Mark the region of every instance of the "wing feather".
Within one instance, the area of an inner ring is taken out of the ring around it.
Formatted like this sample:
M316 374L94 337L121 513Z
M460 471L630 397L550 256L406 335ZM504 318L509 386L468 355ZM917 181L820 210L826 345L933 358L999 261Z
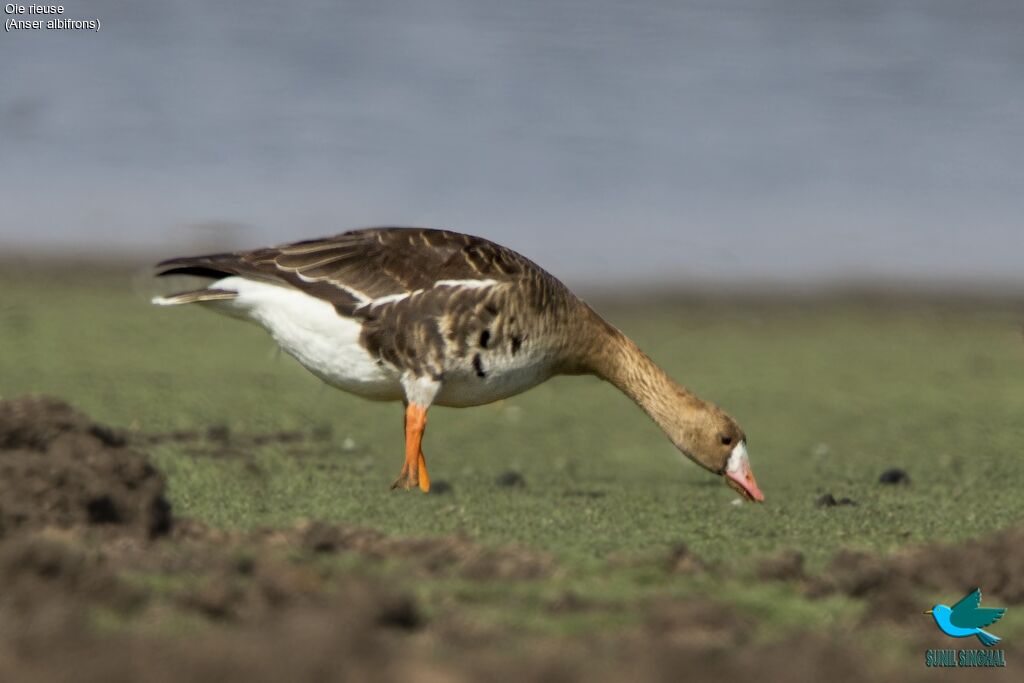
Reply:
M484 239L449 231L414 228L368 228L321 239L309 240L258 250L173 259L159 264L160 275L183 273L210 276L239 275L291 285L334 304L340 311L351 314L370 301L430 289L439 281L481 281L508 282L527 276L547 276L545 272L526 258L511 250Z

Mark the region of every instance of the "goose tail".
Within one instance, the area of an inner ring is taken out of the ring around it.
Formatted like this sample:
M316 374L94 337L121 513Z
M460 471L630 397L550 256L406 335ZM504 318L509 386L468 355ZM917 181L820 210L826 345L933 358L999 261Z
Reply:
M160 306L171 306L191 303L215 301L223 301L235 299L239 294L234 291L212 288L204 288L170 295L154 297L151 301L152 304Z

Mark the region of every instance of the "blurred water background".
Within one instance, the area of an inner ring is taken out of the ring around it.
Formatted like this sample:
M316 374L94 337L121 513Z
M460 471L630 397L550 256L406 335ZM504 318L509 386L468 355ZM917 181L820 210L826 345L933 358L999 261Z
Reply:
M571 282L650 284L699 281L812 283L837 279L1020 283L1024 236L1024 3L1019 0L658 0L650 2L457 0L346 2L122 2L91 0L66 4L66 18L101 18L101 32L9 32L0 36L0 243L4 254L170 256L206 248L254 246L322 235L364 225L415 224L474 232L518 249Z

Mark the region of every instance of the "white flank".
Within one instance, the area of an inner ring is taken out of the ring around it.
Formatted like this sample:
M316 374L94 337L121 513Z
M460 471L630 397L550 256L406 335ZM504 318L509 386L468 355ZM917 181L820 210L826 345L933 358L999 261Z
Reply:
M281 348L324 382L350 392L370 399L393 400L402 398L402 389L397 371L389 364L377 362L359 342L361 327L359 323L338 313L330 303L306 294L294 288L232 276L213 283L209 287L238 292L238 297L231 300L201 302L206 306L223 313L256 322L266 329Z

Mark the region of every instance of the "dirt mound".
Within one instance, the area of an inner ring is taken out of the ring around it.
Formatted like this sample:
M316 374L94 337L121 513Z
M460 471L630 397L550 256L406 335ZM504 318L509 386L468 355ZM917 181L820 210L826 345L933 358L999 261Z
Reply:
M921 549L913 553L905 560L907 574L920 585L937 588L963 588L965 592L977 586L982 586L987 595L1002 600L1008 604L1018 604L1024 601L1024 573L1020 572L1024 564L1024 527L1014 527L977 540L958 545L939 545Z
M413 680L417 670L429 667L427 657L409 655L410 637L425 623L415 601L372 578L347 574L327 579L312 569L281 559L229 563L227 556L214 558L222 567L197 585L166 595L129 586L111 572L103 558L76 550L73 542L47 541L30 532L0 544L0 578L6 585L0 597L0 653L17 652L18 657L0 656L0 681L146 681ZM132 616L143 629L96 631L95 616L106 615L115 625ZM189 633L170 637L162 624L179 620L189 625Z
M667 568L670 573L685 574L695 574L704 572L708 570L707 564L693 553L685 543L678 543L670 551L667 561Z
M304 549L318 553L353 551L376 559L401 558L420 568L423 572L433 575L454 575L477 580L500 579L535 579L551 575L555 567L553 559L546 554L514 547L488 548L468 538L457 536L409 539L388 537L378 532L319 523L298 528L299 542Z
M0 401L0 450L26 449L43 452L47 451L52 443L67 434L84 434L94 438L106 446L119 447L125 444L125 438L113 429L94 423L86 416L59 399L29 396Z
M0 640L51 639L54 635L77 632L88 627L91 610L99 608L129 615L144 602L144 594L118 580L103 558L59 539L39 535L30 532L6 539L0 545L0 583L4 588L0 593Z
M195 520L177 519L168 543L161 545L118 542L106 548L124 564L147 571L172 572L208 571L222 557L249 558L284 554L313 559L323 556L350 554L361 556L370 563L400 561L406 574L411 576L456 577L474 580L526 580L550 577L559 570L550 554L514 546L490 547L461 535L412 538L392 537L375 530L351 526L304 521L287 528L267 528L250 531L232 531L213 528Z
M12 624L9 632L0 627L0 652L17 651L18 657L0 656L0 680L37 681L210 681L349 680L402 681L545 680L598 682L627 680L676 681L681 675L698 680L911 680L915 677L879 669L865 654L841 640L807 633L780 643L758 640L756 618L713 600L672 598L640 607L645 619L634 629L624 632L552 637L526 636L501 625L473 637L473 623L442 611L426 622L414 599L397 592L382 579L345 572L327 577L314 567L281 557L261 557L249 562L223 554L219 571L199 589L187 589L166 605L150 593L141 609L133 596L93 558L45 540L8 540L4 544L20 543L18 551L0 555L0 580L13 580L14 594L35 596L30 609L8 611L8 598L0 598L0 624ZM173 636L140 630L97 633L82 618L86 604L101 605L113 613L151 613L150 623L189 613L208 619L199 631ZM54 600L45 596L47 586L56 588ZM101 600L101 593L122 597Z
M915 618L921 609L921 601L915 597L922 593L948 592L951 600L957 599L976 587L981 587L991 604L1015 605L1024 602L1024 575L1019 571L1024 564L1024 527L1016 527L961 544L935 544L906 550L890 556L880 556L867 552L847 550L837 554L826 571L808 582L808 591L812 596L839 592L868 601L867 614L873 619L904 621Z
M375 626L413 631L424 625L425 621L418 603L410 596L363 577L347 574L334 575L313 565L264 556L256 559L245 557L226 558L219 567L196 585L178 594L175 599L177 608L195 611L210 619L238 624L249 624L273 621L288 613L334 605L361 616L363 620Z
M757 575L759 579L766 581L784 581L805 579L804 556L800 551L790 549L781 552L776 555L762 559L757 565Z
M125 446L125 439L117 431L94 422L62 401L46 398L25 397L0 401L0 536L26 529L100 527L116 528L118 532L140 534L151 538L166 533L171 525L170 507L164 495L164 477L148 464L143 456Z
M645 626L645 638L657 641L664 645L673 645L690 648L706 648L712 650L722 650L735 648L747 643L752 637L757 625L750 616L739 614L736 610L715 601L699 599L677 599L655 604L649 608Z

